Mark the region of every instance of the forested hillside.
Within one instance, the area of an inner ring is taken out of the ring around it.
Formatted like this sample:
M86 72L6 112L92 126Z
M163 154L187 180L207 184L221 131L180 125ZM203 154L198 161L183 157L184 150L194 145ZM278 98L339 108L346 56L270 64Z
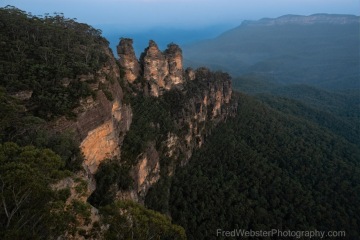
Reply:
M103 51L104 45L108 44L106 40L101 37L101 31L93 28L87 24L79 23L60 14L52 16L48 15L43 18L30 15L18 9L10 8L1 9L0 20L0 37L1 49L0 53L1 65L0 71L1 85L10 93L15 93L31 100L27 104L27 108L36 115L47 119L55 116L66 115L72 116L71 110L76 107L80 98L94 94L89 86L90 82L85 82L78 79L74 81L69 80L84 74L94 73L99 70L108 57Z
M234 88L238 90L254 96L270 106L278 110L289 114L293 114L299 117L318 124L356 144L360 144L360 93L358 89L354 89L341 91L329 91L302 84L293 84L285 85L276 83L269 77L248 76L237 77L233 79Z
M54 123L60 119L75 123L79 114L83 113L84 109L79 108L84 98L103 99L102 104L113 101L114 97L110 90L118 80L100 72L113 56L109 54L108 41L101 36L101 32L86 24L79 23L74 19L65 18L62 14L46 15L42 17L32 15L13 7L0 8L0 203L0 239L112 239L126 239L130 237L137 239L146 239L156 236L169 239L186 239L184 231L181 227L173 225L168 217L145 208L136 202L116 201L97 210L87 202L92 176L83 169L84 155L80 148L78 132L65 129L54 129Z
M223 72L213 72L206 68L183 69L182 49L172 42L163 52L153 40L137 60L131 39L121 38L118 48L119 61L111 53L108 41L101 36L101 31L60 14L35 16L13 7L0 8L0 239L216 239L216 229L289 230L343 230L350 239L360 238L360 197L359 98L355 89L335 93L303 85L282 86L279 82L245 77L234 80L236 88L249 94L234 92L230 75ZM345 74L354 75L353 69Z
M207 144L192 157L188 166L178 170L172 182L170 197L170 211L174 221L185 228L189 239L216 239L216 229L250 229L255 230L286 229L306 230L310 229L325 230L345 230L349 239L359 238L359 207L358 200L360 196L360 151L359 147L323 128L316 124L298 117L290 112L285 113L275 110L251 97L241 94L239 103L237 116L217 128L207 140Z

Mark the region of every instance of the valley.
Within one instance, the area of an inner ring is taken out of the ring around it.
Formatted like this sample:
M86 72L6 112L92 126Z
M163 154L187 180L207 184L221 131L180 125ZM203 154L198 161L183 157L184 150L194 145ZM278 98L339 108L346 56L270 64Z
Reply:
M359 16L322 13L308 16L291 15L244 22L239 26L218 36L209 30L173 33L173 37L188 43L183 46L167 40L168 30L160 30L159 40L145 39L146 33L136 36L147 46L141 52L131 36L104 38L101 30L58 13L38 16L7 5L0 10L0 239L225 239L217 234L217 229L229 230L238 229L261 231L276 229L280 231L344 231L347 239L358 239L360 235L360 104ZM205 35L212 39L194 43Z

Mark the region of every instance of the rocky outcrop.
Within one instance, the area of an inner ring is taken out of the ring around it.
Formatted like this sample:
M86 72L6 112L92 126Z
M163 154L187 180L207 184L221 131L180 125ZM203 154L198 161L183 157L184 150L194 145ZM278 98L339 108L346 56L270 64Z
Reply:
M186 78L191 81L195 79L196 77L195 71L191 68L187 68L185 72Z
M164 96L166 100L173 103L175 109L172 116L175 123L173 130L168 132L164 141L155 143L152 141L144 144L148 146L146 150L138 156L137 164L133 171L134 187L131 194L127 192L126 196L137 196L136 198L139 202L143 202L148 191L160 178L160 172L162 171L169 175L173 174L177 166L187 164L194 150L201 147L204 144L206 137L217 124L235 113L236 109L235 103L231 102L232 98L232 91L230 77L229 75L221 72L214 73L205 68L201 68L195 71L190 69L184 73L183 78L188 80L183 82L182 87L176 89ZM160 156L165 157L167 162L165 166L160 164ZM155 127L158 124L154 123Z
M145 87L145 92L149 92L150 95L158 97L163 94L164 91L172 89L175 86L179 86L184 82L183 63L182 51L178 45L174 44L169 44L167 49L163 52L162 52L154 41L150 40L149 45L141 56L139 62L136 60L131 40L127 39L122 39L119 44L118 49L120 67L125 71L125 79L132 84L138 76L139 77L145 80L147 84ZM140 70L138 67L140 64Z
M78 115L75 121L62 117L56 120L52 127L59 131L73 131L80 143L80 147L84 155L84 161L83 166L90 174L94 174L102 160L108 158L112 158L120 155L120 146L123 140L125 133L129 130L132 117L132 111L130 105L124 104L123 101L124 94L117 79L120 79L120 71L112 54L108 48L104 48L104 50L110 58L99 71L93 74L77 76L85 81L91 80L94 82L91 87L96 93L95 97L91 96L87 98L80 100L80 106L73 111ZM113 99L109 99L102 90L104 87L108 92Z
M158 48L157 44L150 39L148 48L145 49L145 51L142 55L140 60L143 70L143 78L149 82L150 87L151 91L151 95L155 96L159 96L160 90L165 88L165 79L169 73L169 66L167 60L162 52Z
M193 93L188 93L187 102L185 106L186 111L183 111L178 124L177 128L186 130L183 135L175 138L172 135L169 139L169 148L171 155L175 155L174 145L179 148L178 154L185 156L181 160L181 165L186 164L195 149L201 147L205 140L206 136L210 133L212 128L220 122L236 113L236 102L231 102L232 98L231 78L228 74L222 73L214 73L205 68L200 68L194 72L195 75L194 80L200 91ZM170 140L171 139L176 139L177 143L174 143L174 140Z
M176 117L174 118L176 132L169 132L165 140L161 143L148 142L147 150L138 156L137 163L132 172L132 176L134 181L134 187L130 192L120 194L120 198L135 197L138 201L142 202L150 187L160 179L160 156L166 156L173 161L167 164L166 172L171 175L176 167L176 165L182 165L187 163L191 156L194 149L201 147L205 140L206 136L217 123L224 120L233 113L235 108L230 104L232 93L231 83L229 75L222 73L214 73L204 67L197 70L189 69L183 70L183 63L182 50L175 44L169 44L167 49L162 52L154 41L150 40L149 45L141 56L139 62L141 67L139 76L140 82L132 82L127 78L128 82L137 88L143 94L158 97L173 89L177 89L180 99L173 99L174 104L180 104ZM121 40L118 49L127 49L128 52L133 52L130 41ZM127 70L130 64L126 62L124 58L119 61L121 68ZM136 62L132 57L130 62ZM175 103L177 101L181 101L181 103Z
M32 97L33 91L31 90L24 90L26 91L22 91L12 94L12 97L16 98L22 101L27 100L28 100Z
M169 44L167 49L165 50L164 54L166 59L168 63L169 71L167 78L167 89L169 89L174 85L182 84L184 80L183 79L183 60L182 51L178 45L174 44Z
M160 160L159 153L155 148L154 144L149 144L149 146L143 154L139 158L139 160L132 172L132 174L134 181L134 188L138 195L137 199L142 201L144 199L148 189L160 179Z
M124 72L124 78L131 83L135 81L138 77L140 74L140 65L136 57L135 52L132 45L134 40L126 38L121 38L120 42L117 48L118 58L119 56L119 62Z
M174 129L160 137L161 141L153 139L145 143L145 150L138 155L129 174L133 180L133 187L129 190L119 190L116 195L118 199L131 199L139 202L143 202L148 191L160 178L162 169L160 159L167 158L170 162L166 164L166 174L170 175L174 173L176 166L186 164L195 149L201 147L213 126L224 120L235 111L231 103L232 89L229 75L222 73L214 73L205 68L183 70L182 50L176 44L170 44L164 52L160 51L155 42L151 41L138 62L135 56L131 39L121 39L118 49L120 69L114 57L108 52L109 60L97 73L78 76L81 81L95 80L91 87L96 93L96 97L92 96L82 99L78 108L73 111L78 115L76 121L71 121L64 118L58 119L55 125L59 130L70 129L75 132L80 142L80 146L85 158L83 164L86 171L84 179L88 178L89 188L87 196L96 188L93 177L102 161L108 158L115 158L122 162L128 161L122 154L122 143L131 126L133 116L130 103L124 104L124 94L129 94L135 96L142 94L160 97L167 92L175 98L170 97L167 101L174 101L174 107L177 106L176 110L172 109L172 119L175 125ZM119 80L122 78L127 81L126 92L120 87ZM153 123L153 128L161 128L161 123ZM138 89L139 83L142 89ZM107 93L102 89L107 89Z

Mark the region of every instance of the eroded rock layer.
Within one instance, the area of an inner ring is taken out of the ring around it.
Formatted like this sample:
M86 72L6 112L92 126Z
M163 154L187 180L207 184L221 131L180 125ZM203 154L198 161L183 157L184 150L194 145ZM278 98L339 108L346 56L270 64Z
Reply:
M178 45L174 44L169 44L167 49L163 52L162 52L154 41L150 40L149 45L142 54L139 61L137 62L132 45L132 40L126 39L122 39L120 42L118 47L119 63L125 74L125 78L128 82L132 83L139 77L143 79L147 82L149 94L157 97L163 94L163 92L181 84L184 83L184 75L182 51Z
M93 177L96 173L100 164L106 159L116 159L121 162L130 161L122 155L122 145L127 133L131 128L133 117L131 102L123 103L127 93L133 98L141 94L163 98L168 93L167 98L175 128L163 134L162 141L154 139L144 143L146 147L141 153L137 153L137 157L129 173L133 183L132 187L128 190L121 190L115 195L120 199L131 199L139 202L143 202L148 191L160 178L163 166L159 163L164 157L172 162L166 164L166 174L170 176L174 173L176 166L186 164L195 149L201 147L213 126L224 120L234 112L234 108L231 103L232 89L229 75L222 73L214 73L205 68L183 70L182 50L175 44L169 44L165 52L161 52L154 41L150 41L139 61L136 59L131 39L122 38L118 46L119 66L108 49L106 49L109 59L102 69L95 74L78 76L84 81L96 80L91 87L97 95L82 99L78 108L74 110L78 116L75 122L64 118L58 119L55 125L59 130L66 129L71 129L77 133L84 159L83 165L90 179L92 192L96 187ZM153 128L162 128L161 123L150 123ZM126 92L120 85L121 80L125 80Z
M122 38L117 48L117 51L120 65L121 65L125 75L124 77L127 81L132 82L133 82L137 79L140 74L140 66L135 54L135 52L132 46L134 40L126 38Z

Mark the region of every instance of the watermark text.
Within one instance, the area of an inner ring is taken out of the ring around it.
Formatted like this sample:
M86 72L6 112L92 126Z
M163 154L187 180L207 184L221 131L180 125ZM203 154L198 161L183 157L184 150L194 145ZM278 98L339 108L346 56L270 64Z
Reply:
M250 230L238 229L230 230L216 229L216 237L245 237L249 238L254 237L267 237L298 238L296 239L305 238L321 238L327 237L325 238L338 237L345 237L347 232L343 231L320 231L316 230L302 231L282 230L276 229L266 230L268 231L260 230Z

